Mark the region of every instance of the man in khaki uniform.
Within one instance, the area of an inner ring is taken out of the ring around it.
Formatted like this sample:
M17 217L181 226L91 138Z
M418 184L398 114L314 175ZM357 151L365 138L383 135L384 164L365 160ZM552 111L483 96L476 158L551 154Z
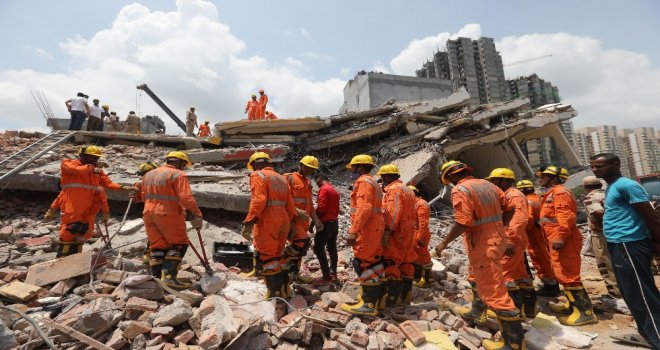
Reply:
M141 121L140 116L136 115L134 111L130 111L127 117L126 124L127 125L126 130L127 133L138 134L142 133L141 132Z
M594 176L588 176L583 179L583 185L586 191L583 201L587 211L588 221L590 230L592 247L599 271L605 283L610 295L617 298L621 298L619 290L617 286L612 264L612 259L607 247L607 242L603 234L603 221L605 192L602 188L602 184L600 180Z
M186 112L186 136L193 137L195 136L194 130L197 125L197 117L195 113L195 107L190 107L189 111Z

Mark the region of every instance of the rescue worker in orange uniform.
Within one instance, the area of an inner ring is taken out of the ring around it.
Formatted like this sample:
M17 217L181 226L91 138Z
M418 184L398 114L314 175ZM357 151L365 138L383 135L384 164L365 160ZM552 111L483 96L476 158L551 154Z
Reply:
M270 111L265 111L265 117L266 119L277 120L278 118L279 117L272 112Z
M259 98L258 102L259 106L257 117L257 119L265 119L266 115L265 114L268 102L268 97L265 93L263 89L258 90L259 94Z
M553 270L556 278L563 286L568 300L564 303L550 303L552 311L564 315L559 317L559 322L565 325L574 326L596 323L597 319L593 313L592 303L582 283L580 274L581 262L582 235L576 225L577 205L573 194L561 184L568 178L568 171L557 166L547 166L540 174L540 186L549 188L542 200L542 204L539 221L550 245L549 251Z
M416 217L414 208L416 200L414 193L400 180L400 173L398 167L394 164L385 164L378 170L377 175L381 177L384 190L383 207L383 215L385 222L385 228L382 242L387 294L386 301L386 306L393 307L399 304L409 304L412 297L412 288L414 276L414 263L417 258L415 251L415 223Z
M535 192L533 181L527 180L521 180L515 186L526 195L528 206L528 219L526 231L528 238L528 246L527 250L537 275L543 283L542 287L535 291L536 295L547 297L558 297L560 293L559 286L554 276L550 259L548 242L541 228L539 221L541 206L541 199Z
M266 298L274 297L289 298L291 294L288 274L285 268L286 261L283 255L285 246L291 225L295 225L295 220L297 213L286 178L275 171L272 166L272 160L266 152L255 152L250 158L247 165L248 169L252 171L250 178L251 199L248 213L243 224L242 234L246 239L250 238L250 232L256 253L257 263L256 270L261 270L268 291Z
M258 118L259 108L259 102L258 102L255 94L251 94L251 98L247 103L245 109L245 113L247 114L248 118L249 121L260 119Z
M187 176L183 170L192 165L186 153L179 151L172 151L165 156L166 163L162 166L147 172L142 179L141 194L144 204L143 216L147 237L150 243L151 254L150 263L152 276L159 276L166 285L176 289L188 289L191 285L177 280L178 271L189 244L186 226L186 211L193 215L191 223L193 228L201 229L203 222L202 214L193 196Z
M417 258L415 265L416 278L418 279L414 286L424 288L428 287L430 280L431 267L433 266L430 253L428 248L431 236L429 227L430 217L430 206L422 197L417 187L411 185L407 188L411 189L416 196L416 200L414 208L415 216L414 247ZM417 271L419 271L419 278L417 275Z
M525 253L528 247L527 226L529 213L526 196L514 186L516 178L513 170L506 168L497 168L492 170L487 179L503 191L506 197L505 232L507 237L504 254L501 261L505 284L514 303L522 312L523 317L532 318L536 315L536 295L534 289L533 280L527 269L526 257Z
M211 130L209 125L210 123L209 121L205 121L204 124L200 125L199 128L198 136L201 137L210 137L211 135Z
M307 283L311 281L298 275L299 273L303 258L306 254L311 242L308 233L311 221L318 231L322 230L323 226L316 214L314 207L312 196L312 186L309 178L319 167L319 162L316 157L309 155L303 157L299 163L299 168L297 172L283 174L287 180L292 197L298 214L294 225L291 230L288 240L289 244L284 251L288 261L288 271L291 279Z
M488 350L499 349L524 349L525 344L520 312L507 292L500 262L503 254L506 236L502 220L502 208L506 203L505 195L498 187L485 180L477 179L471 176L472 168L459 161L452 160L443 164L440 170L442 184L453 184L451 195L455 221L449 232L435 248L436 253L439 257L449 243L462 235L468 254L470 274L473 278L473 300L471 310L460 309L459 313L464 317L480 322L486 321L486 305L495 311L500 327L503 341L484 340L482 346Z
M353 248L354 257L352 262L361 287L357 302L341 304L342 309L352 314L376 316L378 312L378 305L381 298L381 287L383 272L383 265L381 259L383 248L381 242L385 225L382 213L383 190L370 174L375 165L373 158L365 153L353 157L350 163L346 166L351 172L354 180L350 200L351 211L350 216L350 225L346 239L347 243Z
M139 165L136 175L142 177L140 181L135 183L136 190L133 194L133 202L143 202L144 195L142 189L142 182L144 175L150 171L158 168L158 165L151 162L147 162ZM151 254L150 242L147 239L147 244L143 256L143 263L148 266L150 266ZM160 272L153 277L159 278L162 277Z
M61 211L61 221L57 252L58 257L79 253L86 238L91 236L94 227L93 223L99 208L100 194L100 188L115 190L133 190L132 186L123 186L112 182L98 165L100 158L103 154L101 148L96 146L87 146L81 148L78 159L66 159L61 162L61 176L60 185L62 189L58 203ZM54 218L54 210L50 208L46 214L46 218Z

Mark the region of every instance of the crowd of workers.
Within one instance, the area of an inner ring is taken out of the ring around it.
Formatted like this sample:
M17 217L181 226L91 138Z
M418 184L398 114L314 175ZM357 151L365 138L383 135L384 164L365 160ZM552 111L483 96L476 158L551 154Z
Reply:
M557 166L548 166L537 171L538 183L546 190L542 196L537 195L532 180L518 180L509 168L494 168L485 180L472 177L473 169L464 162L451 160L440 167L440 179L444 185L452 185L451 200L454 211L454 224L433 251L440 257L451 241L462 235L469 262L469 282L472 287L472 304L456 310L462 317L482 324L489 316L499 320L502 337L500 341L484 340L485 349L524 349L524 335L521 320L535 317L538 309L537 296L560 297L560 283L567 299L563 302L548 302L563 325L576 326L598 322L580 276L582 236L576 225L577 205L575 197L563 184L568 177L568 170ZM341 309L356 315L378 316L381 309L410 304L413 285L428 287L432 264L430 251L429 206L415 185L402 183L400 171L395 164L382 165L372 177L376 165L372 156L361 154L353 157L346 167L352 174L353 181L350 199L350 225L345 238L353 251L353 266L361 286L357 302L341 304ZM46 214L46 220L54 219L57 207L61 212L61 226L57 254L63 256L80 252L82 244L91 236L98 212L102 212L101 222L107 222L109 216L105 190L125 190L134 200L145 202L143 216L149 244L146 256L152 275L173 288L184 289L191 286L177 279L177 273L189 244L186 227L186 213L192 215L192 228L201 229L203 221L184 170L192 164L185 152L175 151L166 154L164 165L142 164L138 172L143 178L133 186L121 186L111 181L99 166L102 150L94 145L81 148L79 159L62 161L61 192ZM310 155L301 158L296 171L279 175L267 153L255 152L249 159L251 201L241 233L255 247L254 268L249 275L262 277L267 288L267 297L288 298L292 295L291 281L310 282L301 272L301 263L314 238L314 250L321 266L322 278L314 283L337 283L337 244L340 195L325 175L314 177L319 190L316 209L313 202L311 177L319 170L319 159ZM583 180L589 192L586 199L594 248L602 274L615 276L606 280L610 293L623 296L637 323L640 334L654 348L659 349L660 296L651 271L651 258L660 252L660 218L649 202L648 195L639 184L620 175L618 158L610 153L592 157L591 169L609 184L604 196L596 191L601 182L592 176ZM543 285L536 290L527 260L527 253Z
M270 111L267 110L267 105L269 100L268 96L263 89L259 89L259 99L257 100L257 94L252 94L250 99L246 104L245 111L244 113L248 115L248 120L253 121L253 120L272 119L279 119L276 115Z

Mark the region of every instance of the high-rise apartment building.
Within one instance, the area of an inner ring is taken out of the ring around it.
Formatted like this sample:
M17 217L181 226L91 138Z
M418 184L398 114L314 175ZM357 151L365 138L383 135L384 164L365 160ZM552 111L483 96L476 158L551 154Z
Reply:
M628 167L632 176L639 176L660 171L660 151L658 148L658 142L654 128L648 127L642 127L633 129L622 129L618 131L618 135L622 140L626 153L628 163Z
M559 91L557 87L539 77L537 74L530 74L532 75L520 77L512 80L507 80L507 92L510 100L522 97L529 97L532 108L537 108L544 105L554 103L559 103L561 99L559 95Z
M588 160L592 155L600 153L613 153L619 156L621 160L621 171L624 176L629 177L634 176L629 167L628 153L625 147L625 143L624 138L619 136L617 130L616 126L610 125L602 125L604 126L580 128L575 130L575 134L581 134L579 142L583 142L583 146L576 147L575 149L580 159L586 159L588 165Z
M416 71L416 76L421 77L444 79L451 79L455 90L462 86L466 88L471 97L469 102L474 105L505 101L509 99L509 95L507 91L501 56L496 50L493 38L482 37L477 40L461 37L454 40L448 40L446 44L446 52L439 51L434 54L433 61L426 62L421 69Z

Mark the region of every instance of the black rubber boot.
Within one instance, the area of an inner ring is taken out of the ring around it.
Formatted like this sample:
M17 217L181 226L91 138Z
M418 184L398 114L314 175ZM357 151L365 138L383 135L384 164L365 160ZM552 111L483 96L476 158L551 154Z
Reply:
M558 318L561 324L569 326L579 326L599 322L593 312L593 305L584 287L581 285L579 286L569 287L565 287L566 294L572 309L571 315L563 316Z
M496 312L499 325L502 337L502 341L484 340L482 346L488 350L515 350L526 349L524 335L524 331L521 322L520 312L517 310L513 311L500 311Z
M68 256L81 252L83 243L81 242L64 242L58 240L57 243L56 258Z
M536 294L537 296L546 297L559 297L560 295L560 291L559 284L557 283L552 284L544 283L541 289L536 290Z
M387 284L387 288L386 307L393 307L397 306L403 290L403 280L395 278L388 278Z
M523 306L523 299L522 294L518 286L513 287L507 287L508 293L512 300L513 300L514 304L518 310L521 310Z
M428 288L430 283L430 280L431 268L422 268L421 273L421 277L414 285L421 288Z
M422 266L420 265L415 264L414 267L414 280L415 282L419 281L422 277Z
M527 318L534 318L537 313L537 297L533 285L530 285L522 283L519 286L523 301L522 317Z
M350 304L345 303L341 305L341 309L355 315L378 316L378 306L381 289L380 283L361 283L360 294L358 297L358 303Z
M275 272L269 271L264 271L263 276L267 289L267 293L264 299L268 299L272 297L278 297L286 299L288 298L287 294L286 279L288 279L286 271L279 271Z
M410 305L410 304L412 300L412 295L413 279L411 278L405 278L405 276L402 280L402 290L400 296L399 305L403 306Z
M177 279L178 271L183 257L187 251L188 245L175 245L177 246L172 246L167 249L165 258L162 267L161 280L168 286L174 289L181 290L190 288L192 284L182 282Z
M150 252L150 257L149 264L151 273L153 277L158 278L162 278L162 269L165 257L166 252L165 250L155 249Z
M473 299L470 308L466 307L460 307L456 310L458 314L464 318L471 320L479 324L485 323L487 320L487 307L480 298L476 288L476 284L471 283L472 287Z
M385 309L387 301L387 285L386 280L384 280L379 283L380 292L379 290L379 299L377 307L380 311L381 310Z

